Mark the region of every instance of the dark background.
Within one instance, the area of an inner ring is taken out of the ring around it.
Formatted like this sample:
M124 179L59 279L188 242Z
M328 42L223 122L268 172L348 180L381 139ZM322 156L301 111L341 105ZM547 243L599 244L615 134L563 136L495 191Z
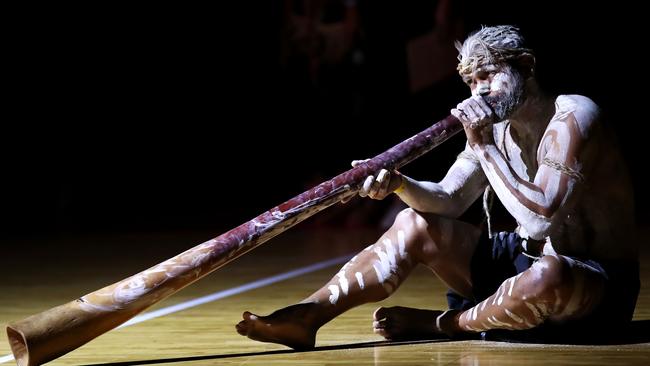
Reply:
M349 168L350 160L374 156L446 116L449 110L469 94L457 77L416 94L408 90L405 43L436 26L432 13L436 0L406 1L359 1L362 35L357 46L363 61L321 78L322 83L350 85L351 95L327 94L300 79L298 69L280 63L283 16L283 1L269 1L203 5L94 6L6 9L3 13L7 21L3 53L4 95L0 159L0 237L95 231L214 229L216 234L241 223L323 181ZM635 21L638 12L619 1L604 4L537 1L503 2L464 2L455 2L454 15L463 18L466 33L482 25L511 24L519 25L537 54L539 79L548 90L588 95L603 107L633 169L639 223L649 221L644 208L648 200L639 168L647 166L645 155L636 145L646 145L640 131L647 118L646 105L635 102L633 85L644 86L645 63L640 51L642 23ZM403 170L408 174L422 179L440 179L465 141L459 136Z

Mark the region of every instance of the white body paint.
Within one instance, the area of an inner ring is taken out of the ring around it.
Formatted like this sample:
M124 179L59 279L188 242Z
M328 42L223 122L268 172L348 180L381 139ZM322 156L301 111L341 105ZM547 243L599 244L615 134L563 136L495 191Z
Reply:
M339 287L336 285L329 285L328 288L330 292L329 300L332 305L334 305L338 302L339 296Z
M512 319L519 323L523 323L524 322L523 318L514 313L506 308L505 311L506 314Z
M355 275L356 278L359 286L362 291L365 287L365 286L362 274L360 272L356 272Z
M339 285L344 296L348 294L349 287L349 284L347 278L345 277L345 273L343 270L341 273L340 271L337 275L339 278Z
M401 273L399 265L401 259L410 263L409 255L406 251L405 234L403 230L398 230L397 235L397 245L395 245L391 239L385 238L379 243L375 244L372 249L378 258L372 265L378 280L390 295L396 289ZM358 283L360 277L357 276ZM362 283L362 277L360 283Z

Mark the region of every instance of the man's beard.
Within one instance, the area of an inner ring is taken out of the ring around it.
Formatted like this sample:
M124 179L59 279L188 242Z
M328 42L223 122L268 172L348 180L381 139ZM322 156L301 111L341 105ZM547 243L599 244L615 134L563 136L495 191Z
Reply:
M514 69L510 65L505 72L509 75L507 89L500 95L496 99L493 109L499 121L505 120L511 117L513 112L525 101L525 81L522 74Z

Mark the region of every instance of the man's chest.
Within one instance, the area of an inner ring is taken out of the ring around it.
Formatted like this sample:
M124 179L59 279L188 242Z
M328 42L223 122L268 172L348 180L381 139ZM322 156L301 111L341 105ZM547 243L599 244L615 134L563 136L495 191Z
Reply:
M510 166L518 176L531 182L533 181L538 168L537 155L537 146L527 145L521 141L517 141L510 133L509 125L506 122L503 126L495 127L495 142L498 148L508 162Z

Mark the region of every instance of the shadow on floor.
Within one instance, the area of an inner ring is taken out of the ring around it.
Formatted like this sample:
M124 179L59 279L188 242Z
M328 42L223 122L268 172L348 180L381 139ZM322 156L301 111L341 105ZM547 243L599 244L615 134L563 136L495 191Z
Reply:
M594 324L588 328L578 328L570 329L559 327L539 328L522 331L493 330L484 333L482 339L488 341L498 341L516 343L564 344L573 345L620 345L629 344L650 343L650 320L638 320L631 322L628 326L615 329L611 329Z
M520 343L560 344L583 345L616 345L646 343L650 343L650 320L641 320L632 322L627 328L614 332L608 329L602 329L597 332L592 331L579 333L569 332L555 333L551 337L547 331L541 336L539 332L527 331L491 331L486 333L483 339L487 341L498 341ZM311 350L299 351L288 349L280 350L224 354L214 355L156 359L110 363L90 364L85 366L106 366L110 365L117 366L140 365L224 359L271 355L319 352L323 351L357 349L361 348L382 347L443 342L448 342L450 339L428 339L424 340L386 341L376 341L317 347Z
M311 350L299 351L290 349L269 351L253 352L213 355L185 357L147 360L131 361L111 363L89 364L84 366L117 366L140 365L165 363L184 362L207 360L226 359L257 356L285 354L319 352L323 351L355 349L377 347L383 347L430 343L440 342L449 340L443 340L437 339L435 340L416 340L392 342L390 341L376 341L317 347Z

